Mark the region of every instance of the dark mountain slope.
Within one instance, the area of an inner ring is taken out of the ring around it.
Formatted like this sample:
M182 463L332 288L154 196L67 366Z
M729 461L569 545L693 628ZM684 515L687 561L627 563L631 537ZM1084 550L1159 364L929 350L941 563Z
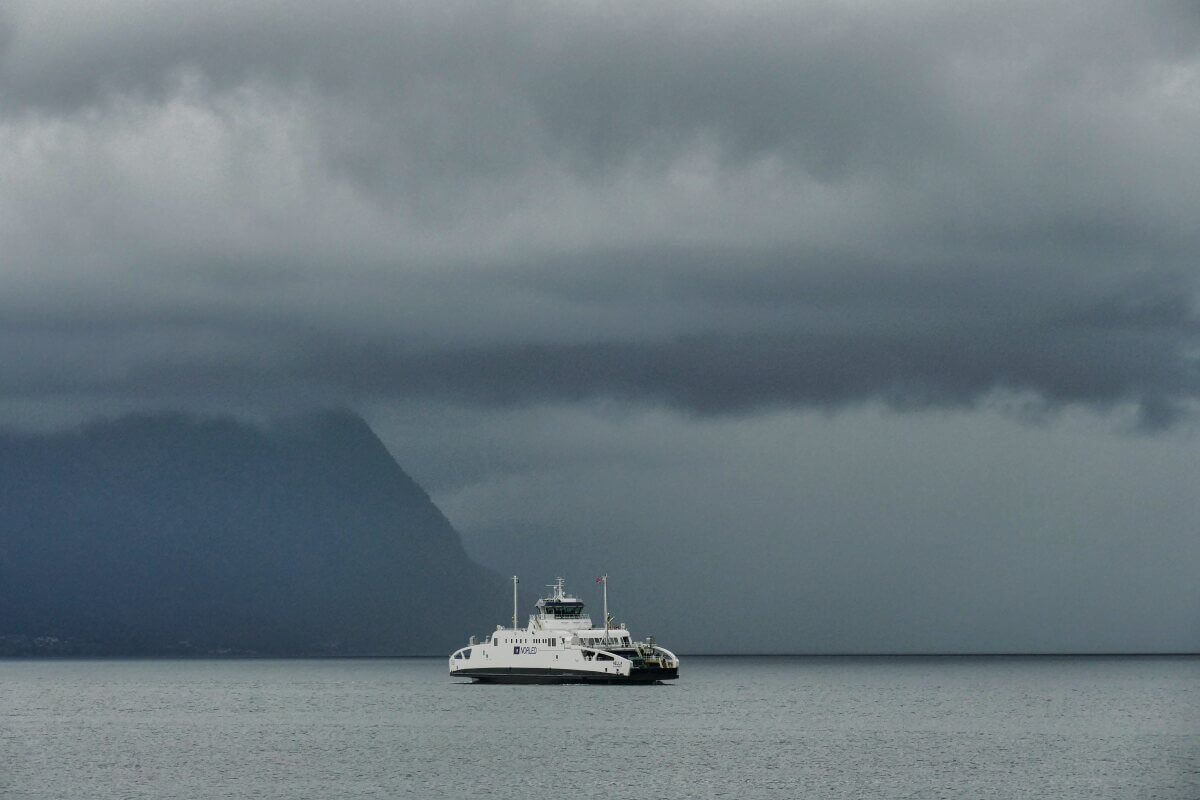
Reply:
M347 413L325 413L263 430L229 420L198 420L176 415L131 417L50 436L0 435L0 653L51 652L87 654L246 653L269 654L350 653L395 654L444 653L473 633L488 631L505 598L504 581L469 561L453 529L422 489L402 471L362 419Z

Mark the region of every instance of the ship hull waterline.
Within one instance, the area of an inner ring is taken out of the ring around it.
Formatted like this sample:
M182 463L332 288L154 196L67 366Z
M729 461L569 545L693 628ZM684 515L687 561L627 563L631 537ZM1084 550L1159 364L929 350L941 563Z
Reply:
M538 668L511 668L498 667L494 668L459 669L452 674L457 677L467 677L478 683L544 684L585 683L618 684L653 684L678 678L678 668L634 668L628 676L600 673L591 671Z

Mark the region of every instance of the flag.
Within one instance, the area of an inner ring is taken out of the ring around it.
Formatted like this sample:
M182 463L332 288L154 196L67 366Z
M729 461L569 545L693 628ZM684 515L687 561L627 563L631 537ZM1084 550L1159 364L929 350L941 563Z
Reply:
M598 583L603 583L605 579L606 576L599 576L595 578L595 582Z

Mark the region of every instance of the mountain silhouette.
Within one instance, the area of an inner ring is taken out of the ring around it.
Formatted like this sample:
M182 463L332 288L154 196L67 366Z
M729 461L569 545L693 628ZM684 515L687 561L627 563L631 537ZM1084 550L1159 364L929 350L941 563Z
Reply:
M424 491L399 466L363 420L349 412L326 412L261 428L228 419L198 419L182 415L133 416L48 435L0 434L0 654L181 655L444 654L503 617L506 582L468 559L458 535Z

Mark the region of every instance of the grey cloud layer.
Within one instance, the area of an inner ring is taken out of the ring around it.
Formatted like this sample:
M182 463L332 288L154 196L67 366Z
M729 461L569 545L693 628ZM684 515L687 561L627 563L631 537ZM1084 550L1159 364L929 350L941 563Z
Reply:
M969 404L998 391L1028 395L1046 404L1139 404L1145 425L1164 425L1195 402L1200 388L1196 286L1200 209L1200 18L1188 5L1040 4L763 4L746 7L646 4L355 5L135 4L15 3L0 20L0 325L4 330L0 391L8 399L42 398L310 402L432 394L489 403L611 396L708 412L884 399L896 405Z

